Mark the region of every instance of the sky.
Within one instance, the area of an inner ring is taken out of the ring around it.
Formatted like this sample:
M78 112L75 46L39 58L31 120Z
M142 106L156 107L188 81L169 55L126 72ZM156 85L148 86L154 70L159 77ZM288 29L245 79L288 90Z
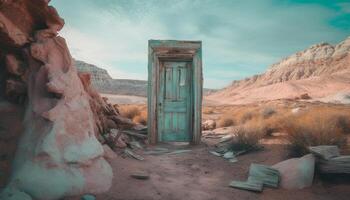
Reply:
M234 80L242 79L252 75L262 73L272 64L287 56L304 49L316 43L327 42L335 44L350 36L350 0L344 0L186 0L53 0L49 3L54 6L65 21L65 25L59 34L66 39L72 55L76 59L91 63L107 70L113 78L147 80L147 61L148 39L201 40L203 52L204 88L221 88L228 85Z

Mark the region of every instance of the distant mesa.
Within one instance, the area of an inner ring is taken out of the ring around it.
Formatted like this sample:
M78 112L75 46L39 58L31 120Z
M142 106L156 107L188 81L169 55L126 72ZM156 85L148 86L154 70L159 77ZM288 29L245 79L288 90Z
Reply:
M87 63L79 60L75 60L75 64L79 72L86 72L91 74L91 80L92 84L100 93L104 93L120 95L125 95L136 96L147 97L147 80L119 79L114 79L108 74L107 70L103 69L92 64ZM214 92L216 90L210 89L204 89L205 94Z
M114 79L110 76L106 70L85 62L77 60L74 61L79 72L87 72L91 74L91 81L93 86L101 93L105 93L122 95L145 96L147 96L147 81L143 80L121 79Z

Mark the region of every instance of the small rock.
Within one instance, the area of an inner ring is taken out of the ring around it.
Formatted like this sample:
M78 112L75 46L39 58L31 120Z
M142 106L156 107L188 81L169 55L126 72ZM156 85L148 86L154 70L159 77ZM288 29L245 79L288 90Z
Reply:
M300 95L300 99L307 100L312 98L307 94L309 93L305 93Z
M92 195L88 194L86 195L85 195L80 199L83 200L96 200L96 197Z
M115 142L115 146L119 148L126 148L127 146L127 144L126 144L124 139L121 137L119 137Z
M295 108L294 108L290 111L294 114L296 114L300 112L301 108L299 107Z
M146 180L149 179L149 175L145 172L143 172L139 171L141 172L136 172L130 175L132 177L136 179L142 180Z
M223 156L223 158L227 159L231 159L235 157L234 152L233 151L230 151L226 152Z
M212 130L216 128L216 122L213 120L207 120L203 122L202 127L203 130Z
M118 127L116 123L112 120L111 119L107 119L106 123L108 128L111 129L117 129Z

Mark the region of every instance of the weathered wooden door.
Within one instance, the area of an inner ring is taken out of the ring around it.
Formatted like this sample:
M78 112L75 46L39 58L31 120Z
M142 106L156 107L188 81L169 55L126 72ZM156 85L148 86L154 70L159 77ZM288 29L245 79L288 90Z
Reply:
M160 63L160 88L158 96L158 120L159 136L161 141L191 141L191 114L192 109L191 86L192 81L191 78L191 62L164 61Z
M203 79L202 72L202 41L154 40L149 40L148 69L148 137L150 144L156 144L157 142L172 141L180 141L189 142L193 144L199 144L201 140L201 120L202 98L202 83Z

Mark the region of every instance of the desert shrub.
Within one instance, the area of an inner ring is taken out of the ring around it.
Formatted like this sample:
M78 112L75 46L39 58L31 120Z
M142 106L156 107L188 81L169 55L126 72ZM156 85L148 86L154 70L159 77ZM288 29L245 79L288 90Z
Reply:
M338 128L339 128L342 133L346 134L350 134L350 112L348 115L342 114L338 114L340 115L333 116L333 123L335 123Z
M235 125L235 120L234 122L233 116L227 113L223 115L222 114L222 118L221 116L217 123L217 127L226 127Z
M133 119L135 116L140 115L141 111L140 110L137 106L125 106L120 108L120 112L122 116L130 119Z
M247 112L246 112L241 115L240 122L243 124L252 119L254 115L253 116L253 112L249 111Z
M308 146L327 145L336 145L341 148L346 144L346 139L344 134L344 130L339 125L344 118L339 113L329 109L314 109L297 116L291 117L287 119L285 124L285 128L288 134L287 138L290 144L291 154L296 155L302 155L308 153Z
M260 123L253 123L251 122L244 125L240 126L234 134L231 145L231 149L235 151L248 150L255 150L260 148L261 147L259 143L260 139L262 139L264 135L265 130L264 126Z
M138 115L133 118L133 122L138 123L143 125L147 125L147 112L146 110L142 110L139 115Z

